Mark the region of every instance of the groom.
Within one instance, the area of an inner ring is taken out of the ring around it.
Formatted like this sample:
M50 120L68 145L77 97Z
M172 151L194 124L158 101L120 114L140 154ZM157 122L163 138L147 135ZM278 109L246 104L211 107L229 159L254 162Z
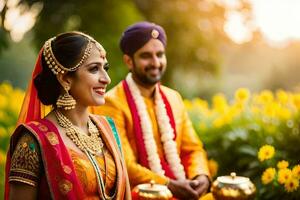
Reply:
M151 179L157 183L164 184L168 187L175 197L179 199L198 199L209 191L210 183L210 175L208 169L207 156L202 144L195 132L185 109L182 98L178 92L160 84L160 80L165 72L167 64L165 49L167 44L165 31L162 27L153 23L145 22L140 22L128 27L123 34L120 41L120 46L123 53L123 58L124 62L130 71L125 79L107 93L105 105L97 108L92 108L93 112L98 114L111 116L115 121L119 133L121 138L130 181L132 187L138 184L145 183L149 183Z

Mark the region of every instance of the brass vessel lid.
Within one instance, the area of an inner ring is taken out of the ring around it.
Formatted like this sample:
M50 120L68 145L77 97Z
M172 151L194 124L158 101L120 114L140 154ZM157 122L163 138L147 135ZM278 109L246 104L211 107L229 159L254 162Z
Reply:
M236 176L236 173L232 172L229 176L221 176L219 177L213 182L211 190L213 195L216 200L224 200L222 199L231 200L247 200L254 199L255 197L256 190L255 186L251 181L249 178L241 176Z
M247 183L251 180L249 178L240 176L236 176L236 174L237 173L233 172L229 174L231 175L229 176L221 176L216 179L220 182L220 183L233 185L237 185L245 183Z
M165 185L155 184L155 182L153 181L149 182L151 183L141 184L137 185L135 189L134 190L142 197L146 197L152 199L160 198L164 199L168 199L172 198L172 194L169 189Z

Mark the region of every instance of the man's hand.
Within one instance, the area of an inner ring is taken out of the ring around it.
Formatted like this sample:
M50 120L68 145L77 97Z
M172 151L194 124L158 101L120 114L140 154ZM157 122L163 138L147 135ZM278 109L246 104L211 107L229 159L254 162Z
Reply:
M191 186L197 194L198 196L198 198L205 194L208 191L210 184L209 178L205 175L199 175L190 182Z
M170 181L167 186L168 188L172 193L174 197L178 199L191 200L198 200L199 196L197 192L197 190L196 190L191 187L195 184L191 183L194 181L199 182L195 180L185 180L181 181L177 180L170 180Z

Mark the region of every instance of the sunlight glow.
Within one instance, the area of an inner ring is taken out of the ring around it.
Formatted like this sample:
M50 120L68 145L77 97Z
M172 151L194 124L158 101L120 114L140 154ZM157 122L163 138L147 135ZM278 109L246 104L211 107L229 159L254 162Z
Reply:
M226 18L228 19L224 26L224 30L230 37L235 43L239 44L247 42L251 40L252 38L252 32L249 27L246 26L244 20L243 16L238 12L231 12L227 14Z
M3 3L5 3L4 0L0 0L0 13L3 9L5 4Z
M280 44L281 45L288 42L292 40L300 40L300 11L300 0L284 0L286 1L278 0L248 0L252 4L253 10L253 22L255 26L251 28L246 26L243 22L243 18L230 10L238 7L238 0L219 0L226 4L229 9L229 13L227 13L227 21L225 24L224 30L233 41L237 43L241 43L249 41L249 36L253 30L257 29L261 31L266 40L272 45Z
M300 39L300 11L299 13L300 7L300 0L284 0L286 1L278 0L253 0L253 7L257 25L265 36L272 41L281 41L293 39Z
M9 30L12 40L16 42L20 41L23 37L25 33L29 31L34 25L36 20L36 18L40 12L43 6L43 4L38 2L33 4L31 7L24 5L18 5L19 0L8 0L7 5L8 9L7 9L4 21L4 25L5 29Z

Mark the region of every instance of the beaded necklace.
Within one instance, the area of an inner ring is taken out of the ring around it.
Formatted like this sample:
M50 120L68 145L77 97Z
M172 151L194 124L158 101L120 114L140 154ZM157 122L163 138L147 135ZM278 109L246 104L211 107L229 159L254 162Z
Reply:
M103 179L101 175L101 171L96 160L95 156L103 154L104 160L104 164L106 163L105 159L105 155L103 149L104 144L100 136L98 128L93 123L89 117L88 122L88 131L90 135L83 133L80 129L73 125L71 121L64 115L58 110L55 110L55 114L59 124L61 127L65 128L66 134L76 145L80 150L84 152L90 161L96 173L97 182L98 187L98 191L101 195L101 199L107 200L111 200L115 197L117 193L117 188L111 196L108 196L105 192L105 184ZM107 171L106 164L105 164L105 173L107 176ZM118 173L116 179L118 183Z
M82 152L89 152L93 155L101 155L102 153L103 143L101 137L99 136L99 132L98 128L94 125L90 118L88 120L88 131L90 135L88 135L84 133L77 127L73 125L71 121L58 110L55 110L55 114L57 118L58 122L61 127L65 128L66 134L75 144Z

